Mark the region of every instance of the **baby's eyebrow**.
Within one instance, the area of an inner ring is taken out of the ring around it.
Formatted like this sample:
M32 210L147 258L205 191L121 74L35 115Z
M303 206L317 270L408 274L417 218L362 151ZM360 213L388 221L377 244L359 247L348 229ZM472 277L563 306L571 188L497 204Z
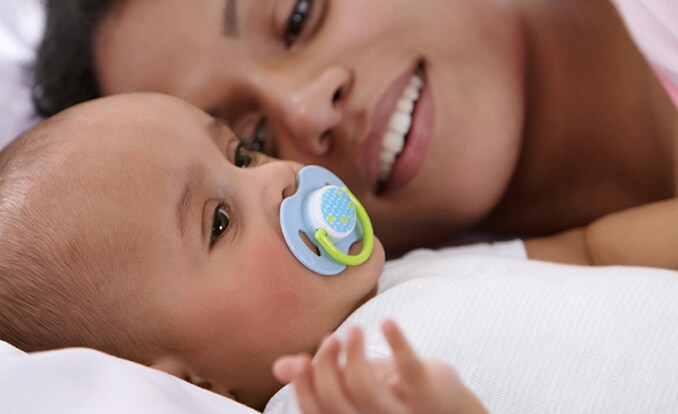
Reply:
M183 240L188 230L188 224L191 211L193 195L196 187L200 181L202 172L202 168L197 163L193 163L186 171L186 180L176 204L176 211L178 230L181 237Z
M227 123L227 122L220 118L214 117L208 127L211 139L216 146L220 150L224 157L228 158L228 147L229 143L232 139L236 138Z

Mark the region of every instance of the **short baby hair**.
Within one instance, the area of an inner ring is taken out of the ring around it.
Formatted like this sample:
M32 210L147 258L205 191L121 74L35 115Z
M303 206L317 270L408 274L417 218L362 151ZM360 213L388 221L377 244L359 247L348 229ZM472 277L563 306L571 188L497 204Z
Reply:
M35 183L45 182L46 166L55 163L64 140L52 137L50 123L57 122L51 118L18 138L0 153L0 339L28 352L68 347L90 347L118 356L139 361L142 357L135 354L135 346L151 336L145 334L135 321L125 320L126 307L133 306L134 288L128 281L135 278L117 278L116 273L133 271L124 265L125 248L133 248L133 241L116 241L104 235L92 238L84 237L73 224L76 220L56 220L49 213L56 210L78 216L77 197L67 197L63 200L50 195L43 197L32 194L42 188Z

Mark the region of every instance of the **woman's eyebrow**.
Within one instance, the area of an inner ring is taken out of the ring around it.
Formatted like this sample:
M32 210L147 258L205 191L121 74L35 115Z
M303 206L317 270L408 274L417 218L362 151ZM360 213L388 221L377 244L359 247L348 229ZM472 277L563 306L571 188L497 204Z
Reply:
M237 10L237 0L226 0L226 4L224 12L223 26L222 30L224 35L231 37L238 37L239 33L238 19Z

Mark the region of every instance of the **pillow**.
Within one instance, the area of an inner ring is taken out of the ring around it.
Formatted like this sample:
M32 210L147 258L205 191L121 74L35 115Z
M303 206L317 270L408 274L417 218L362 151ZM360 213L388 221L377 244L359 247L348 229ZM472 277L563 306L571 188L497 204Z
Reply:
M91 413L108 414L183 414L187 413L196 414L256 414L257 412L236 402L188 383L163 372L88 349L67 349L27 354L0 340L0 413L44 414L87 414Z
M32 61L36 47L42 34L44 23L44 13L39 0L3 0L0 4L0 149L24 130L39 120L35 117L30 98L29 87L24 68Z

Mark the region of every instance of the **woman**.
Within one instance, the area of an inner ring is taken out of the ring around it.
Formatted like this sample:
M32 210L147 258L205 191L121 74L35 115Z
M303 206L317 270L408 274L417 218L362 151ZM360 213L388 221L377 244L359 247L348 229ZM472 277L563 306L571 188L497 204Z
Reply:
M675 196L678 113L654 73L635 46L614 6L606 0L428 0L416 3L406 0L214 0L199 3L179 0L114 1L86 0L66 2L48 1L48 30L36 69L38 107L45 115L97 95L142 90L173 94L225 119L250 147L283 158L327 166L342 176L367 207L387 249L393 254L415 246L438 244L469 231L497 234L543 234L581 225L606 213Z

